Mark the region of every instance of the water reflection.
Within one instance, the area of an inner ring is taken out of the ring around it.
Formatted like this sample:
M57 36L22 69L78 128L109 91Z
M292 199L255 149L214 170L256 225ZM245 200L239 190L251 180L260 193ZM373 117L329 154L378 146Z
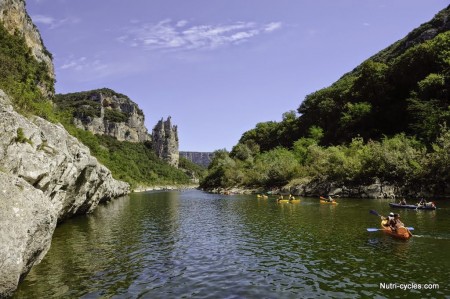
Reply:
M339 205L325 205L313 198L303 198L299 204L277 203L275 198L257 199L253 196L233 196L213 195L195 191L182 192L158 192L134 194L99 208L94 214L70 220L57 228L50 252L41 264L33 269L16 294L16 298L104 297L157 298L201 297L212 298L261 298L336 297L354 298L367 297L392 297L406 295L402 292L379 290L380 282L408 282L441 283L441 290L421 295L441 297L449 292L447 284L450 262L445 254L436 254L450 249L450 241L446 239L413 238L407 242L394 239L380 232L368 233L366 227L379 227L379 218L367 213L371 208L383 213L390 212L386 201L341 199ZM402 218L408 225L417 227L414 233L449 234L450 215L438 211L434 214L402 212Z

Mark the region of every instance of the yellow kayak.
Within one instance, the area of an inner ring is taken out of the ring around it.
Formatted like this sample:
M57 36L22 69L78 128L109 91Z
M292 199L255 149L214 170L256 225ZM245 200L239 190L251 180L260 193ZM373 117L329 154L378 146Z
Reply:
M332 204L336 205L339 204L335 201L330 202L325 200L320 200L320 203L325 204Z

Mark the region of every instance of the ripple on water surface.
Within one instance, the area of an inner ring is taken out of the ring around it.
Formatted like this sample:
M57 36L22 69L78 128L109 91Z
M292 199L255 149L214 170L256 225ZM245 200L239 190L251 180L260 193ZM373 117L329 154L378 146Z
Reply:
M251 196L225 196L208 194L198 191L180 192L154 192L133 194L128 198L117 200L99 208L94 214L70 220L58 227L55 233L50 251L40 265L34 267L16 293L15 298L106 297L157 298L308 298L352 298L371 297L388 298L409 296L444 297L449 295L448 282L450 262L446 256L437 253L450 251L450 209L439 211L433 214L407 212L401 217L410 226L415 226L418 236L406 242L394 239L379 232L367 233L366 227L378 227L380 220L367 212L371 209L388 214L388 201L342 199L337 206L320 204L317 199L307 198L296 204L279 204L272 198L262 200ZM440 283L440 289L435 291L380 290L380 283L412 283Z

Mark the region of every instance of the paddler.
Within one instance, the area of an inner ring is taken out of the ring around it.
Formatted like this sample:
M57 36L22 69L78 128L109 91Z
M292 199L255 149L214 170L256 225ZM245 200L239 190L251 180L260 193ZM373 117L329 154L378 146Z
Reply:
M386 227L390 226L391 221L395 220L394 219L394 213L392 212L391 211L387 217L383 217L383 216L381 217L383 221L384 219L385 221L383 225Z
M395 212L394 217L389 223L389 225L393 231L395 231L400 227L404 227L404 225L400 220L400 215L396 213Z

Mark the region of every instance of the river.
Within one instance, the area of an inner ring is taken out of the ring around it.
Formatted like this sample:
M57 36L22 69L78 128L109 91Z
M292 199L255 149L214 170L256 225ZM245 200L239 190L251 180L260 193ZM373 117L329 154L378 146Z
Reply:
M195 190L135 193L101 206L92 214L71 219L58 226L53 237L51 249L41 263L33 268L20 286L13 298L272 298L403 298L450 298L450 202L437 200L438 211L398 210L404 223L415 228L413 238L407 241L397 240L381 232L367 232L366 228L380 226L379 218L369 213L370 208L386 216L389 212L388 200L358 199L338 199L339 205L320 204L317 198L302 198L300 203L277 203L274 197L259 199L254 195L224 195L210 194Z

